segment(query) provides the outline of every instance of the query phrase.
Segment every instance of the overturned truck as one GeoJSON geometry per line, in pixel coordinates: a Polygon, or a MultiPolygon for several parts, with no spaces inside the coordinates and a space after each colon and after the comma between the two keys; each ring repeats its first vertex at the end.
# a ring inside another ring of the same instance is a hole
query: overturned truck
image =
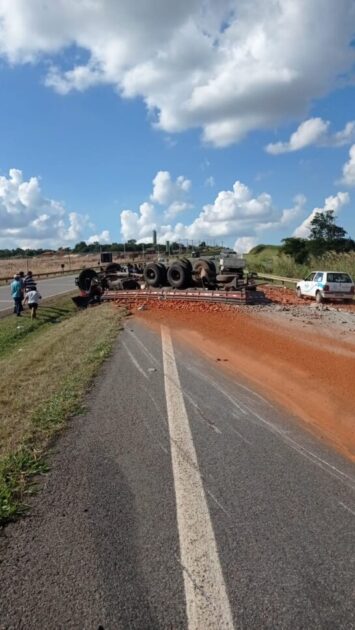
{"type": "Polygon", "coordinates": [[[167,286],[177,289],[184,289],[194,287],[202,287],[208,289],[224,289],[228,290],[241,288],[250,282],[251,278],[244,273],[245,264],[245,260],[235,254],[222,254],[218,257],[202,257],[198,259],[182,258],[170,261],[163,261],[147,264],[144,268],[143,274],[145,283],[148,287],[157,288],[167,286]]]}
{"type": "Polygon", "coordinates": [[[84,269],[76,280],[82,295],[88,295],[93,288],[99,286],[102,291],[109,290],[109,291],[136,290],[143,288],[158,289],[168,287],[175,289],[204,288],[204,289],[233,291],[245,288],[252,290],[256,287],[254,275],[245,274],[245,260],[236,254],[222,253],[218,257],[180,258],[166,260],[162,259],[139,266],[126,268],[116,263],[112,263],[98,272],[93,269],[84,269]]]}

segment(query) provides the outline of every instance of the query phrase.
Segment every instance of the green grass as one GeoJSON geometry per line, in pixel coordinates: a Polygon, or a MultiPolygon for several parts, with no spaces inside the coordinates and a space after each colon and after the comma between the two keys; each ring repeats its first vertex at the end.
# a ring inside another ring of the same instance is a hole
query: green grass
{"type": "Polygon", "coordinates": [[[0,407],[1,411],[0,432],[0,524],[4,524],[26,512],[28,497],[34,490],[34,480],[37,475],[47,471],[46,454],[53,437],[66,426],[68,419],[84,409],[87,388],[104,360],[108,357],[121,326],[123,311],[109,304],[93,308],[83,312],[74,311],[62,298],[55,307],[57,322],[54,327],[43,312],[42,323],[37,322],[34,330],[29,326],[21,336],[12,336],[12,324],[5,318],[0,321],[0,328],[9,331],[2,336],[8,343],[0,359],[2,378],[0,382],[0,407]]]}
{"type": "Polygon", "coordinates": [[[37,312],[37,318],[31,321],[30,312],[26,306],[22,316],[17,318],[14,314],[0,318],[0,357],[9,352],[23,340],[31,335],[35,335],[45,328],[48,328],[61,322],[77,313],[77,309],[71,299],[71,295],[77,295],[77,291],[62,297],[48,299],[39,308],[37,312]]]}
{"type": "Polygon", "coordinates": [[[247,266],[249,271],[256,272],[273,273],[274,263],[275,265],[275,260],[279,254],[280,246],[274,245],[258,245],[252,249],[249,253],[244,256],[247,262],[247,266]]]}
{"type": "Polygon", "coordinates": [[[329,252],[323,256],[318,258],[312,257],[307,264],[299,265],[290,257],[280,253],[280,247],[272,245],[258,245],[248,254],[245,257],[247,261],[248,270],[266,274],[277,275],[292,278],[303,278],[313,270],[325,270],[344,271],[348,273],[355,279],[355,252],[340,254],[329,252]]]}

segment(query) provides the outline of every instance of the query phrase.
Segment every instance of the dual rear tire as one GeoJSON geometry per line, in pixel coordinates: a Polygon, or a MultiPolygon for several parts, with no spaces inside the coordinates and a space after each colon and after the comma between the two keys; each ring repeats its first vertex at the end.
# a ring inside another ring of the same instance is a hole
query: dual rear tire
{"type": "Polygon", "coordinates": [[[144,279],[147,285],[151,287],[156,288],[166,285],[166,269],[164,265],[160,263],[149,263],[144,269],[144,279]]]}

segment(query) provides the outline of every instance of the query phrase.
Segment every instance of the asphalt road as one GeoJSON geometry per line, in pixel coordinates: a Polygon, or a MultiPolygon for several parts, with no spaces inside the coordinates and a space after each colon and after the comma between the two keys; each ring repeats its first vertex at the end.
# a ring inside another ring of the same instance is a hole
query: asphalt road
{"type": "MultiPolygon", "coordinates": [[[[76,276],[74,275],[65,275],[46,279],[41,279],[37,281],[37,286],[43,298],[53,297],[76,289],[75,288],[74,280],[76,276]]],[[[0,286],[0,312],[5,311],[12,308],[13,302],[11,298],[10,285],[0,286]]]]}
{"type": "Polygon", "coordinates": [[[208,363],[194,352],[175,345],[167,328],[156,334],[132,318],[119,338],[114,354],[106,364],[90,394],[87,412],[73,421],[69,430],[58,440],[52,459],[52,471],[45,479],[41,493],[34,498],[31,516],[7,528],[1,544],[0,586],[0,628],[113,630],[182,629],[355,629],[354,589],[355,507],[353,466],[300,428],[296,422],[249,388],[247,383],[231,379],[223,373],[220,363],[208,363]]]}

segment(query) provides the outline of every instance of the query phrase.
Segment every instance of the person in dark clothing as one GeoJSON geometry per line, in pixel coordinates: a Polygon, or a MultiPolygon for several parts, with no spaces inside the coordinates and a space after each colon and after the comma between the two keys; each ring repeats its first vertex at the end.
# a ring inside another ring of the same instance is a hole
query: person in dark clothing
{"type": "Polygon", "coordinates": [[[97,278],[93,278],[90,284],[90,288],[88,294],[88,305],[90,305],[97,304],[101,302],[101,298],[103,291],[101,287],[97,278]]]}
{"type": "Polygon", "coordinates": [[[24,280],[24,288],[25,292],[36,290],[36,285],[35,281],[33,277],[32,271],[28,271],[26,276],[24,280]]]}
{"type": "Polygon", "coordinates": [[[21,285],[22,294],[21,303],[21,312],[24,310],[23,305],[24,294],[25,290],[24,277],[24,272],[22,271],[19,272],[19,277],[21,285]]]}

